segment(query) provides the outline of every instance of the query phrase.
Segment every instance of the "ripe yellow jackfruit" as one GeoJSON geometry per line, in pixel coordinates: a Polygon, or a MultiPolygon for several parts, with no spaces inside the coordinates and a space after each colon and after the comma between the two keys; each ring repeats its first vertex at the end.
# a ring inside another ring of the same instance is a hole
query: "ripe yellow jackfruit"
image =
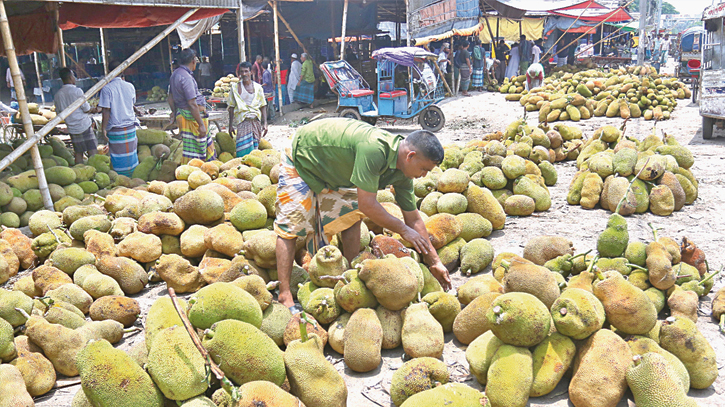
{"type": "Polygon", "coordinates": [[[462,383],[450,383],[420,392],[408,398],[400,407],[424,407],[451,406],[474,406],[491,407],[488,398],[485,394],[462,383]]]}
{"type": "Polygon", "coordinates": [[[556,332],[554,332],[537,346],[532,353],[533,359],[533,381],[530,393],[530,397],[539,397],[550,393],[556,387],[571,364],[576,354],[576,347],[573,341],[569,338],[556,332]]]}
{"type": "Polygon", "coordinates": [[[31,407],[35,405],[32,398],[26,389],[22,374],[15,366],[8,364],[0,364],[0,392],[4,396],[0,400],[0,406],[5,407],[31,407]]]}
{"type": "Polygon", "coordinates": [[[368,372],[378,367],[381,361],[381,350],[383,335],[382,327],[374,310],[367,308],[362,308],[355,311],[350,318],[344,330],[344,359],[347,366],[354,371],[359,372],[368,372]]]}
{"type": "Polygon", "coordinates": [[[260,306],[253,296],[241,288],[231,283],[219,282],[206,286],[194,294],[189,300],[188,317],[193,326],[200,329],[207,329],[217,322],[230,319],[238,320],[246,322],[257,328],[261,326],[262,318],[262,311],[260,306]]]}
{"type": "Polygon", "coordinates": [[[492,407],[526,407],[533,382],[532,354],[529,349],[503,344],[496,351],[491,361],[488,373],[486,388],[486,395],[489,399],[492,407]]]}

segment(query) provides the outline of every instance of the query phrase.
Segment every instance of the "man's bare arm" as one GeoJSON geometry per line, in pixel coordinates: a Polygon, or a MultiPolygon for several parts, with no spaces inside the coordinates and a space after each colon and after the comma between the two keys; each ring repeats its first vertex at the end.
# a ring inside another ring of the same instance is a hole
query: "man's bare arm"
{"type": "Polygon", "coordinates": [[[447,268],[442,263],[437,254],[437,252],[430,241],[428,232],[418,210],[412,211],[403,211],[403,216],[406,224],[412,228],[428,242],[429,250],[427,254],[423,254],[423,261],[428,265],[429,269],[434,276],[440,283],[444,290],[449,290],[451,287],[451,282],[447,268]]]}
{"type": "Polygon", "coordinates": [[[377,194],[365,191],[357,187],[359,209],[374,222],[380,226],[397,233],[412,245],[415,250],[424,255],[428,254],[430,250],[430,244],[429,239],[425,238],[417,231],[409,226],[404,222],[389,214],[377,201],[377,194]]]}

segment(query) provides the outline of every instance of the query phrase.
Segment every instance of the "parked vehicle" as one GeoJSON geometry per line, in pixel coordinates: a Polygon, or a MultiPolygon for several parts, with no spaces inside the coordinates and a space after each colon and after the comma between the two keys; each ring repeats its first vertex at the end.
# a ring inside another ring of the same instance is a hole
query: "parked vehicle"
{"type": "Polygon", "coordinates": [[[725,32],[724,28],[725,8],[725,2],[704,9],[702,20],[706,23],[701,54],[700,85],[699,109],[703,124],[703,138],[708,139],[712,138],[714,126],[722,127],[725,122],[725,32]]]}
{"type": "Polygon", "coordinates": [[[687,65],[691,66],[695,63],[690,63],[690,61],[695,60],[700,61],[701,54],[702,38],[705,29],[701,26],[689,28],[682,33],[679,45],[676,51],[676,58],[678,62],[678,68],[676,75],[680,78],[686,79],[691,77],[691,72],[687,65]]]}

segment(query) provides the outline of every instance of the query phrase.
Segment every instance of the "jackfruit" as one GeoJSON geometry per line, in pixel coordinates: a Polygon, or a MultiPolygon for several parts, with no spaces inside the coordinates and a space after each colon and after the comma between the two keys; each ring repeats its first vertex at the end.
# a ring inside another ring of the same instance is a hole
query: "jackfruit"
{"type": "Polygon", "coordinates": [[[345,364],[352,370],[358,372],[368,372],[378,367],[381,361],[381,348],[383,336],[383,332],[382,327],[374,310],[367,308],[362,308],[355,311],[350,318],[344,329],[344,356],[345,364]]]}
{"type": "Polygon", "coordinates": [[[91,264],[91,265],[95,264],[95,256],[84,249],[78,248],[61,248],[52,253],[49,259],[52,265],[57,268],[72,276],[78,268],[84,265],[91,264]]]}
{"type": "MultiPolygon", "coordinates": [[[[299,399],[288,393],[272,383],[265,381],[253,381],[244,384],[240,387],[241,399],[233,406],[240,407],[274,406],[283,407],[299,407],[304,406],[299,399]]],[[[217,406],[222,407],[226,405],[216,403],[217,406]]],[[[218,391],[220,391],[227,393],[223,388],[218,391]]],[[[228,407],[232,407],[231,403],[228,407]]]]}
{"type": "Polygon", "coordinates": [[[392,311],[382,306],[378,306],[376,309],[376,314],[381,324],[383,331],[382,349],[394,349],[401,345],[402,341],[401,335],[403,322],[402,311],[392,311]]]}
{"type": "Polygon", "coordinates": [[[302,303],[303,308],[306,312],[314,317],[318,321],[323,324],[328,324],[336,319],[340,314],[342,312],[340,307],[336,303],[333,289],[326,287],[316,289],[312,292],[306,302],[302,303]]]}
{"type": "Polygon", "coordinates": [[[403,265],[400,259],[394,258],[386,258],[384,259],[367,260],[362,263],[362,267],[358,274],[359,278],[364,281],[366,286],[373,294],[381,305],[393,311],[402,309],[415,299],[418,293],[418,280],[412,271],[403,265]]]}
{"type": "Polygon", "coordinates": [[[224,217],[224,203],[221,197],[217,194],[211,191],[205,190],[194,190],[186,194],[174,201],[174,211],[187,224],[210,224],[224,217]]]}
{"type": "Polygon", "coordinates": [[[491,223],[494,230],[498,230],[503,229],[506,218],[506,214],[502,206],[493,195],[490,190],[473,185],[470,185],[466,190],[465,196],[468,202],[467,212],[477,213],[481,215],[491,223]]]}
{"type": "Polygon", "coordinates": [[[202,288],[189,299],[189,307],[188,311],[189,321],[196,327],[200,329],[210,328],[216,322],[229,319],[244,321],[257,328],[261,326],[262,318],[262,311],[258,303],[252,295],[232,283],[218,282],[202,288]]]}
{"type": "Polygon", "coordinates": [[[411,305],[406,309],[402,329],[402,340],[403,348],[406,354],[413,358],[426,356],[440,358],[442,355],[444,343],[443,329],[439,322],[433,317],[425,303],[411,305]]]}
{"type": "Polygon", "coordinates": [[[104,340],[91,342],[78,353],[77,360],[78,369],[81,377],[81,385],[84,392],[93,405],[104,406],[155,406],[162,407],[164,403],[163,395],[156,387],[149,375],[139,366],[122,350],[113,348],[110,343],[104,340]]]}
{"type": "Polygon", "coordinates": [[[51,230],[60,228],[63,222],[56,212],[46,210],[42,210],[34,213],[30,218],[28,225],[33,236],[38,236],[51,230]]]}
{"type": "Polygon", "coordinates": [[[437,359],[428,357],[423,357],[411,360],[405,363],[393,373],[390,386],[390,394],[393,402],[396,406],[400,406],[410,397],[416,394],[448,383],[450,376],[446,364],[437,359]]]}
{"type": "Polygon", "coordinates": [[[554,332],[538,345],[532,352],[533,362],[533,381],[529,397],[539,397],[550,393],[558,384],[570,366],[576,354],[576,347],[573,341],[568,337],[556,332],[554,332]]]}
{"type": "Polygon", "coordinates": [[[512,259],[509,267],[503,279],[504,291],[508,293],[517,292],[532,294],[542,302],[549,309],[560,294],[559,284],[556,278],[557,273],[553,273],[545,267],[520,261],[516,259],[512,259]]]}
{"type": "Polygon", "coordinates": [[[481,238],[489,236],[491,233],[493,228],[490,221],[489,221],[478,213],[462,213],[456,216],[462,226],[462,230],[459,236],[467,242],[477,238],[481,238]]]}
{"type": "Polygon", "coordinates": [[[45,265],[37,267],[33,270],[32,274],[36,290],[41,291],[44,296],[48,292],[65,284],[72,283],[72,279],[66,274],[54,267],[49,265],[45,265]]]}
{"type": "Polygon", "coordinates": [[[592,335],[579,350],[574,362],[574,373],[569,385],[569,399],[576,406],[591,407],[616,406],[622,398],[627,388],[625,374],[632,362],[632,353],[625,341],[613,332],[607,329],[601,329],[592,335]]]}
{"type": "Polygon", "coordinates": [[[40,351],[39,347],[36,351],[31,351],[29,346],[22,346],[28,344],[28,338],[24,336],[16,338],[16,345],[18,357],[9,363],[16,367],[22,375],[27,390],[31,397],[36,397],[45,394],[51,390],[54,386],[56,381],[56,373],[52,364],[40,351]]]}
{"type": "Polygon", "coordinates": [[[457,288],[457,296],[461,304],[467,305],[476,298],[488,292],[494,292],[503,293],[503,287],[490,273],[485,275],[477,276],[469,279],[462,285],[457,288]]]}
{"type": "Polygon", "coordinates": [[[87,314],[93,301],[92,297],[81,288],[75,284],[69,283],[68,284],[64,284],[54,289],[47,291],[45,295],[57,302],[62,301],[71,304],[80,310],[83,314],[87,314]]]}
{"type": "Polygon", "coordinates": [[[30,297],[19,291],[9,291],[4,289],[0,289],[0,317],[9,323],[15,328],[26,323],[27,319],[26,314],[30,314],[33,308],[33,299],[30,297]],[[21,309],[26,313],[24,314],[16,309],[21,309]]]}
{"type": "Polygon", "coordinates": [[[506,344],[502,344],[496,351],[492,359],[488,372],[486,388],[486,395],[490,401],[492,407],[523,407],[527,405],[533,382],[532,355],[528,349],[506,344]]]}
{"type": "Polygon", "coordinates": [[[438,179],[437,190],[442,193],[463,193],[466,189],[469,183],[469,174],[465,171],[454,168],[450,168],[445,170],[438,179]]]}
{"type": "Polygon", "coordinates": [[[120,256],[131,258],[141,263],[147,263],[155,261],[162,255],[162,243],[160,238],[156,235],[138,232],[134,232],[125,237],[117,246],[118,254],[120,256]]]}
{"type": "Polygon", "coordinates": [[[280,347],[284,345],[284,331],[292,316],[291,311],[285,306],[275,301],[273,301],[263,312],[263,316],[262,323],[259,329],[272,339],[280,347]]]}
{"type": "Polygon", "coordinates": [[[462,230],[462,226],[459,220],[453,215],[445,213],[441,213],[429,217],[425,224],[427,230],[432,244],[435,249],[439,249],[452,241],[458,237],[462,230]]]}
{"type": "Polygon", "coordinates": [[[456,297],[451,294],[440,291],[427,294],[421,299],[422,302],[427,303],[431,314],[440,323],[443,328],[444,332],[451,332],[454,321],[459,313],[461,312],[461,306],[456,297]]]}
{"type": "Polygon", "coordinates": [[[629,236],[627,228],[627,222],[625,218],[616,213],[609,216],[605,230],[598,236],[597,243],[597,250],[601,257],[610,257],[608,258],[622,257],[627,247],[629,240],[629,236]]]}
{"type": "Polygon", "coordinates": [[[0,391],[3,395],[3,399],[0,402],[2,407],[32,407],[36,405],[27,390],[20,370],[11,364],[0,364],[0,391]]]}
{"type": "Polygon", "coordinates": [[[106,215],[96,215],[84,217],[76,221],[70,226],[69,231],[70,235],[75,239],[80,241],[84,241],[84,233],[89,230],[97,230],[104,233],[109,231],[111,227],[111,222],[106,215]]]}
{"type": "Polygon", "coordinates": [[[342,275],[349,267],[347,260],[342,256],[342,252],[337,247],[328,245],[321,248],[318,251],[309,263],[308,272],[311,281],[319,287],[334,287],[337,282],[333,279],[323,279],[320,277],[329,276],[335,277],[342,275]]]}
{"type": "Polygon", "coordinates": [[[146,368],[149,374],[166,398],[173,400],[187,400],[205,392],[208,386],[205,375],[205,362],[186,330],[183,326],[174,326],[160,331],[149,352],[146,368]]]}
{"type": "Polygon", "coordinates": [[[141,313],[141,309],[137,300],[123,296],[105,296],[93,302],[89,311],[89,315],[93,321],[112,320],[122,323],[124,327],[129,327],[133,325],[141,313]]]}
{"type": "Polygon", "coordinates": [[[337,282],[334,288],[334,292],[336,303],[343,309],[351,313],[360,308],[374,308],[378,306],[378,301],[370,290],[366,287],[364,282],[359,278],[357,270],[348,270],[342,275],[344,280],[337,282]]]}
{"type": "Polygon", "coordinates": [[[611,325],[628,334],[644,334],[650,331],[657,321],[657,315],[655,307],[642,290],[627,282],[619,272],[612,270],[603,273],[602,279],[595,281],[593,285],[593,293],[603,304],[607,319],[611,325]]]}
{"type": "Polygon", "coordinates": [[[718,375],[715,351],[705,337],[691,320],[683,317],[668,317],[662,324],[660,331],[660,346],[679,358],[685,366],[690,376],[690,387],[697,389],[705,389],[714,383],[718,375]]]}
{"type": "Polygon", "coordinates": [[[122,290],[128,295],[136,294],[142,290],[148,282],[148,276],[144,269],[134,260],[123,257],[116,257],[106,256],[97,259],[96,266],[99,271],[104,274],[114,278],[119,284],[122,290]]]}
{"type": "MultiPolygon", "coordinates": [[[[655,353],[663,357],[671,367],[680,380],[680,387],[684,392],[688,392],[690,388],[690,378],[686,367],[676,356],[660,347],[657,341],[648,337],[640,336],[633,336],[626,340],[632,351],[633,355],[638,356],[636,355],[642,356],[648,353],[655,353]]],[[[655,328],[659,331],[660,327],[659,323],[655,328]]]]}
{"type": "Polygon", "coordinates": [[[137,228],[138,232],[152,234],[159,236],[162,235],[167,235],[178,236],[185,230],[185,223],[177,214],[156,211],[139,216],[137,228]]]}
{"type": "Polygon", "coordinates": [[[39,317],[35,316],[31,316],[26,323],[26,334],[31,341],[41,347],[45,356],[52,362],[56,371],[70,377],[78,375],[79,370],[76,364],[76,355],[85,346],[85,341],[82,335],[76,331],[57,324],[51,324],[39,317]]]}
{"type": "MultiPolygon", "coordinates": [[[[184,326],[178,314],[173,305],[171,298],[167,297],[160,297],[154,301],[148,311],[145,321],[144,327],[145,339],[145,344],[148,351],[150,349],[158,333],[173,326],[184,326]]],[[[178,299],[177,302],[182,311],[187,308],[187,303],[182,299],[178,299]]]]}
{"type": "Polygon", "coordinates": [[[554,303],[551,308],[552,316],[557,332],[577,340],[581,340],[585,339],[595,332],[602,328],[605,321],[605,313],[604,308],[600,301],[591,292],[578,288],[567,288],[554,303]]]}
{"type": "Polygon", "coordinates": [[[682,390],[681,380],[672,367],[664,357],[656,353],[645,353],[647,354],[634,356],[634,365],[627,369],[626,374],[627,383],[634,396],[635,402],[638,406],[646,407],[663,406],[684,407],[689,406],[694,407],[698,405],[695,400],[687,396],[687,392],[682,390]]]}
{"type": "Polygon", "coordinates": [[[516,346],[529,347],[537,345],[549,334],[551,319],[548,308],[536,297],[527,293],[506,293],[494,299],[486,312],[487,324],[497,337],[507,344],[516,346]]]}

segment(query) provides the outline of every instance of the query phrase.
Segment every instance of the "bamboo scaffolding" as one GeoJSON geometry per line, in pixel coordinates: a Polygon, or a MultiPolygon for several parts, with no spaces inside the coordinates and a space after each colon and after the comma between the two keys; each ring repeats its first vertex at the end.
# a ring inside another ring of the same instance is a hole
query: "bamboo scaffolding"
{"type": "MultiPolygon", "coordinates": [[[[32,126],[26,104],[26,111],[23,116],[24,126],[26,119],[32,133],[28,133],[26,129],[27,140],[5,157],[0,160],[0,171],[6,168],[27,151],[31,149],[31,155],[35,151],[40,162],[40,157],[35,144],[46,135],[60,123],[92,97],[113,79],[119,75],[133,63],[150,50],[199,9],[195,8],[190,10],[146,44],[140,48],[116,68],[87,91],[83,98],[79,98],[66,108],[34,134],[32,132],[32,126]]],[[[11,40],[4,40],[7,50],[8,45],[12,46],[8,21],[4,9],[4,0],[0,0],[2,4],[0,12],[0,28],[3,32],[3,39],[6,35],[11,40]]],[[[17,75],[20,75],[15,56],[14,47],[7,52],[12,52],[13,57],[8,59],[14,62],[17,69],[17,75]]],[[[39,184],[42,179],[45,183],[45,176],[42,172],[38,174],[39,184]]],[[[20,99],[20,93],[17,98],[20,99]]]]}
{"type": "MultiPolygon", "coordinates": [[[[343,11],[341,32],[340,59],[343,60],[345,59],[345,48],[346,32],[347,24],[348,6],[349,0],[344,0],[343,11]]],[[[334,38],[334,31],[333,36],[334,38]]]]}
{"type": "MultiPolygon", "coordinates": [[[[626,32],[618,35],[614,36],[613,35],[624,28],[624,26],[616,30],[611,33],[605,38],[600,39],[599,41],[591,45],[594,47],[598,44],[602,43],[605,41],[609,41],[623,36],[627,34],[626,32]]],[[[580,52],[575,55],[578,56],[585,52],[586,51],[580,51],[580,52]]]]}
{"type": "Polygon", "coordinates": [[[275,56],[276,74],[278,93],[278,99],[280,117],[285,115],[281,107],[283,98],[282,88],[280,59],[279,38],[279,32],[278,5],[276,0],[274,0],[273,3],[274,25],[274,32],[275,56]]]}
{"type": "Polygon", "coordinates": [[[238,40],[239,52],[240,63],[242,62],[246,62],[247,60],[245,53],[245,35],[244,30],[243,7],[243,0],[239,0],[239,8],[237,11],[238,40]]]}
{"type": "Polygon", "coordinates": [[[42,87],[42,77],[40,71],[39,63],[38,58],[38,54],[39,53],[35,52],[33,53],[34,59],[35,70],[38,87],[40,90],[40,94],[42,105],[45,105],[44,93],[42,87]]]}
{"type": "MultiPolygon", "coordinates": [[[[2,37],[15,89],[24,130],[29,140],[35,136],[34,129],[30,115],[20,70],[18,63],[5,6],[4,0],[0,0],[0,33],[2,37]]],[[[36,142],[40,139],[38,136],[37,140],[27,147],[6,165],[1,168],[4,169],[18,157],[30,149],[32,159],[39,185],[39,188],[45,209],[52,210],[53,206],[45,175],[41,157],[36,142]]],[[[14,150],[8,157],[16,152],[14,150]]]]}
{"type": "Polygon", "coordinates": [[[108,75],[108,70],[107,51],[105,45],[105,37],[104,30],[103,28],[99,28],[100,36],[101,49],[102,55],[101,54],[104,70],[104,75],[108,75]]]}
{"type": "MultiPolygon", "coordinates": [[[[572,28],[572,27],[583,15],[588,9],[592,3],[590,2],[589,2],[584,10],[582,10],[581,14],[576,18],[564,32],[565,32],[572,28]]],[[[563,35],[556,40],[556,42],[543,54],[545,55],[549,53],[558,43],[563,37],[563,35]]]]}
{"type": "Polygon", "coordinates": [[[54,13],[57,32],[59,45],[60,55],[60,61],[61,67],[66,67],[67,65],[65,49],[64,44],[63,32],[58,23],[59,17],[59,11],[56,9],[55,13],[54,13]]]}

